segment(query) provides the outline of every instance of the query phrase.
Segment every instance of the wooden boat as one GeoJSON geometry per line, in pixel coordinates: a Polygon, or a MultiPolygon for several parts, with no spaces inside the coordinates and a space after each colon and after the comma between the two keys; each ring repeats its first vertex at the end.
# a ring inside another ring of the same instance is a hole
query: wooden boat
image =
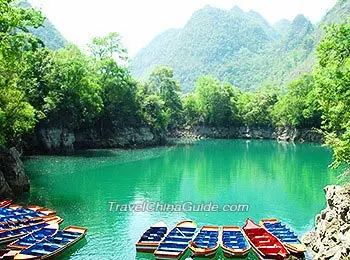
{"type": "Polygon", "coordinates": [[[246,257],[249,253],[251,247],[241,229],[237,226],[224,226],[222,228],[221,247],[226,258],[238,257],[242,258],[246,257]]]}
{"type": "Polygon", "coordinates": [[[139,252],[145,252],[152,253],[156,250],[160,243],[162,239],[163,239],[167,232],[167,225],[163,222],[159,222],[150,227],[149,229],[145,231],[136,244],[136,251],[139,252]]]}
{"type": "Polygon", "coordinates": [[[35,259],[52,259],[56,257],[72,246],[84,237],[88,229],[80,227],[70,226],[58,232],[53,236],[45,238],[45,239],[33,245],[28,248],[23,250],[15,256],[14,260],[35,259]]]}
{"type": "Polygon", "coordinates": [[[21,250],[16,250],[4,249],[0,249],[0,260],[13,260],[16,254],[17,255],[20,251],[21,250]]]}
{"type": "Polygon", "coordinates": [[[34,219],[47,217],[47,215],[41,214],[36,212],[32,212],[34,213],[24,214],[14,215],[0,216],[0,221],[1,223],[6,222],[16,222],[30,220],[34,219]]]}
{"type": "Polygon", "coordinates": [[[248,240],[251,245],[253,250],[259,259],[283,259],[288,258],[289,254],[287,250],[279,239],[274,236],[265,229],[259,225],[258,225],[248,218],[243,228],[243,230],[248,240]]]}
{"type": "Polygon", "coordinates": [[[196,223],[190,220],[186,220],[181,222],[176,225],[161,242],[160,244],[154,253],[156,259],[178,259],[182,257],[188,248],[189,244],[189,241],[191,241],[195,233],[197,227],[196,223]]]}
{"type": "Polygon", "coordinates": [[[53,217],[53,219],[47,222],[43,221],[33,224],[31,224],[0,232],[0,244],[4,244],[9,243],[13,241],[30,233],[34,232],[43,228],[51,224],[58,223],[62,220],[61,218],[57,217],[53,217]]]}
{"type": "Polygon", "coordinates": [[[190,241],[189,246],[190,249],[195,257],[209,258],[213,258],[215,256],[220,245],[219,240],[219,236],[220,230],[218,226],[203,226],[194,239],[190,241]]]}
{"type": "Polygon", "coordinates": [[[56,211],[55,211],[51,209],[45,208],[40,206],[36,206],[36,205],[34,206],[30,206],[26,207],[30,210],[33,210],[35,212],[40,212],[44,214],[49,216],[52,215],[56,215],[56,211]]]}
{"type": "Polygon", "coordinates": [[[288,251],[295,254],[301,254],[305,253],[307,249],[305,245],[301,242],[296,234],[288,227],[287,226],[276,219],[266,219],[260,221],[260,225],[264,227],[269,232],[275,236],[284,244],[288,251]]]}
{"type": "Polygon", "coordinates": [[[63,222],[63,219],[57,216],[46,216],[42,217],[27,219],[21,219],[14,221],[4,222],[0,222],[0,232],[13,229],[20,227],[26,226],[44,221],[45,222],[49,222],[53,220],[56,220],[59,224],[63,222]]]}
{"type": "Polygon", "coordinates": [[[8,206],[12,203],[12,200],[10,199],[5,199],[1,201],[0,202],[0,208],[4,208],[8,206]]]}
{"type": "Polygon", "coordinates": [[[47,238],[47,237],[51,237],[55,235],[58,232],[59,228],[59,224],[57,223],[53,223],[43,228],[27,235],[7,245],[7,248],[14,249],[22,250],[27,248],[47,238]]]}

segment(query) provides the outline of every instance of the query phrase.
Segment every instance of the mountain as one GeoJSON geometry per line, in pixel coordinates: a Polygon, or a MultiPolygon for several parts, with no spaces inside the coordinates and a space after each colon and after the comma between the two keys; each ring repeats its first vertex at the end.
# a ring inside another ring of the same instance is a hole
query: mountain
{"type": "Polygon", "coordinates": [[[266,84],[272,84],[283,85],[290,80],[305,72],[310,72],[314,59],[314,51],[321,37],[323,25],[333,21],[344,21],[344,17],[349,14],[349,0],[337,4],[333,9],[329,11],[320,24],[314,26],[304,15],[299,15],[292,21],[282,20],[271,26],[259,13],[253,11],[245,12],[236,5],[230,11],[207,6],[195,12],[183,28],[169,30],[159,35],[145,47],[139,51],[130,63],[130,70],[136,78],[145,79],[156,65],[164,65],[172,67],[176,77],[182,85],[185,92],[192,91],[197,78],[201,75],[210,75],[239,87],[244,90],[252,91],[266,84]]]}
{"type": "MultiPolygon", "coordinates": [[[[32,34],[41,39],[49,49],[55,50],[61,48],[65,47],[64,46],[67,42],[65,38],[62,35],[50,21],[47,17],[42,27],[35,29],[34,28],[30,30],[32,34]]],[[[27,1],[23,1],[19,2],[20,6],[28,8],[33,6],[27,1]]]]}

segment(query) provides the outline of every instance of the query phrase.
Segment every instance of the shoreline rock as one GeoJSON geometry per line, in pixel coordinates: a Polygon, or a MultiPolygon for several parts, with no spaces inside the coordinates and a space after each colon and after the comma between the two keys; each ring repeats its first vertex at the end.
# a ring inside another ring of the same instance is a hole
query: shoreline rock
{"type": "Polygon", "coordinates": [[[298,129],[289,127],[277,128],[271,126],[267,126],[263,127],[259,126],[249,127],[250,126],[228,127],[221,127],[199,126],[194,126],[192,127],[189,126],[173,131],[169,134],[170,137],[175,138],[184,138],[201,139],[206,138],[231,139],[267,139],[276,140],[280,142],[293,142],[297,141],[304,142],[322,142],[322,136],[311,129],[298,129]]]}
{"type": "Polygon", "coordinates": [[[350,183],[343,186],[330,185],[324,188],[327,206],[320,214],[316,215],[315,222],[315,230],[305,234],[302,240],[309,249],[309,253],[313,259],[330,259],[334,260],[343,259],[350,259],[350,183]]]}
{"type": "Polygon", "coordinates": [[[8,149],[4,148],[0,148],[0,198],[13,197],[17,196],[25,192],[28,192],[30,188],[30,182],[28,176],[25,174],[23,164],[20,158],[19,152],[14,148],[8,149]]]}

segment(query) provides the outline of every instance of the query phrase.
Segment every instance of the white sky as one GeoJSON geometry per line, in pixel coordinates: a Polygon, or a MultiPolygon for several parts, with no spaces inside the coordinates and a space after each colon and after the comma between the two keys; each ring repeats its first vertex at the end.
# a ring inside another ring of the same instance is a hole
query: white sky
{"type": "Polygon", "coordinates": [[[271,24],[283,18],[291,20],[298,14],[301,13],[308,17],[312,22],[317,23],[327,11],[335,4],[337,0],[175,0],[171,1],[167,0],[68,0],[28,0],[35,6],[40,8],[67,40],[80,46],[83,47],[95,36],[103,36],[113,31],[118,32],[122,35],[124,44],[129,51],[130,56],[135,55],[138,50],[143,47],[157,35],[167,29],[183,27],[190,18],[193,12],[207,5],[227,9],[231,9],[235,4],[247,11],[251,9],[261,13],[271,24]]]}

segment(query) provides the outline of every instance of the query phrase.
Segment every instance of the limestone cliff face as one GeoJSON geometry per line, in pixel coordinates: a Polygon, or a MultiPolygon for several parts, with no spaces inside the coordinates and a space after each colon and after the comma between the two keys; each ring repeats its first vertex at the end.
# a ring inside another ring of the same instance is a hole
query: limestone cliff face
{"type": "Polygon", "coordinates": [[[160,145],[165,143],[165,134],[153,130],[147,126],[135,127],[113,128],[106,130],[102,133],[96,128],[78,130],[74,131],[68,129],[55,126],[49,126],[45,125],[37,128],[34,134],[26,137],[24,151],[31,153],[56,154],[70,155],[76,151],[74,150],[93,149],[124,148],[136,148],[160,145]]]}
{"type": "Polygon", "coordinates": [[[258,127],[260,126],[248,127],[250,126],[232,127],[220,127],[198,126],[193,127],[188,127],[171,133],[171,137],[193,137],[216,138],[222,138],[259,139],[275,139],[279,141],[291,142],[298,141],[305,142],[303,141],[312,142],[322,142],[322,136],[311,129],[298,129],[290,127],[285,127],[277,128],[270,126],[258,127]]]}
{"type": "Polygon", "coordinates": [[[21,194],[30,190],[30,184],[28,176],[25,174],[22,161],[21,161],[19,152],[14,148],[8,149],[4,148],[0,148],[0,198],[13,197],[21,194]]]}
{"type": "Polygon", "coordinates": [[[324,260],[329,259],[335,260],[342,259],[350,259],[350,184],[343,186],[327,186],[325,189],[327,207],[316,216],[315,225],[315,230],[308,233],[302,239],[304,243],[308,246],[310,255],[314,259],[324,260]]]}

